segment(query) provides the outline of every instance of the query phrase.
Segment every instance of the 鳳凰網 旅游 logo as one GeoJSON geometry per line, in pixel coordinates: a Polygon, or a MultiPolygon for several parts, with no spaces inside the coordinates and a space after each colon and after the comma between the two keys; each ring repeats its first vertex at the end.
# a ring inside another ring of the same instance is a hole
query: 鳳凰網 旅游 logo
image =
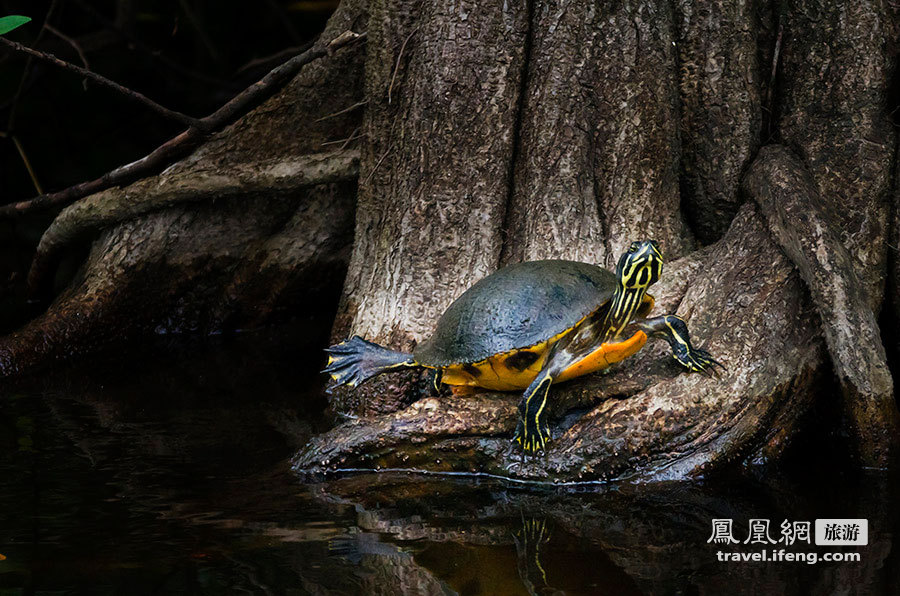
{"type": "Polygon", "coordinates": [[[735,524],[733,519],[713,518],[711,522],[711,533],[706,543],[735,548],[731,551],[718,550],[716,554],[719,561],[746,562],[787,562],[798,561],[810,563],[825,562],[857,561],[862,560],[858,552],[808,550],[794,552],[783,547],[844,546],[864,546],[868,544],[868,519],[843,518],[807,520],[784,520],[777,524],[768,519],[752,518],[739,528],[735,524]],[[756,549],[742,552],[738,547],[760,545],[768,548],[756,549]]]}

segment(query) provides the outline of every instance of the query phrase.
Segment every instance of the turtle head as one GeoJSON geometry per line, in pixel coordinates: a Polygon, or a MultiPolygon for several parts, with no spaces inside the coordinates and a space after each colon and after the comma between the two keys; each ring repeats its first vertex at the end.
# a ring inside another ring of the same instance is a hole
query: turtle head
{"type": "Polygon", "coordinates": [[[627,251],[620,257],[616,270],[616,277],[624,288],[630,290],[645,290],[651,285],[657,282],[662,273],[663,259],[657,242],[653,240],[645,240],[632,243],[627,251]]]}

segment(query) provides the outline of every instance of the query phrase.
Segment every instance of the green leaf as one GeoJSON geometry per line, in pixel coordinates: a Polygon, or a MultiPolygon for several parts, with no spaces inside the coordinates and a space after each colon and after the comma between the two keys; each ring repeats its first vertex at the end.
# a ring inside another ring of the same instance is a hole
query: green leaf
{"type": "Polygon", "coordinates": [[[5,34],[31,21],[31,17],[16,15],[9,15],[11,16],[0,17],[0,35],[5,34]]]}

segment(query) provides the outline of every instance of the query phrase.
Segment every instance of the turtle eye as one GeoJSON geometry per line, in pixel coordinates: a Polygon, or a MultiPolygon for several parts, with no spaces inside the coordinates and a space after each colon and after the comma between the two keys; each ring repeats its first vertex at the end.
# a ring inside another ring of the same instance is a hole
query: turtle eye
{"type": "Polygon", "coordinates": [[[629,250],[629,252],[635,252],[638,250],[640,246],[640,242],[635,241],[631,243],[629,250]]]}

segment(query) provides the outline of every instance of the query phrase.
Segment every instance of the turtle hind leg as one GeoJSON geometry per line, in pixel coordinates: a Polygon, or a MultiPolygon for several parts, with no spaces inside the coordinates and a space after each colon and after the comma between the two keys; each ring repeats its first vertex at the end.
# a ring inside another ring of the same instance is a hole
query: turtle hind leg
{"type": "Polygon", "coordinates": [[[358,336],[354,337],[325,349],[329,356],[327,365],[323,372],[330,374],[336,386],[343,385],[354,387],[379,374],[405,368],[415,368],[419,366],[411,354],[394,351],[363,339],[358,336]]]}
{"type": "Polygon", "coordinates": [[[687,326],[684,320],[675,315],[666,315],[637,322],[637,326],[649,336],[665,339],[672,349],[674,358],[685,368],[691,372],[713,372],[716,365],[725,371],[725,366],[713,358],[706,350],[694,347],[691,342],[687,326]]]}
{"type": "Polygon", "coordinates": [[[512,441],[519,443],[525,454],[532,454],[545,448],[551,437],[545,409],[546,409],[548,393],[553,379],[550,375],[540,374],[525,391],[519,406],[520,418],[512,441]]]}

